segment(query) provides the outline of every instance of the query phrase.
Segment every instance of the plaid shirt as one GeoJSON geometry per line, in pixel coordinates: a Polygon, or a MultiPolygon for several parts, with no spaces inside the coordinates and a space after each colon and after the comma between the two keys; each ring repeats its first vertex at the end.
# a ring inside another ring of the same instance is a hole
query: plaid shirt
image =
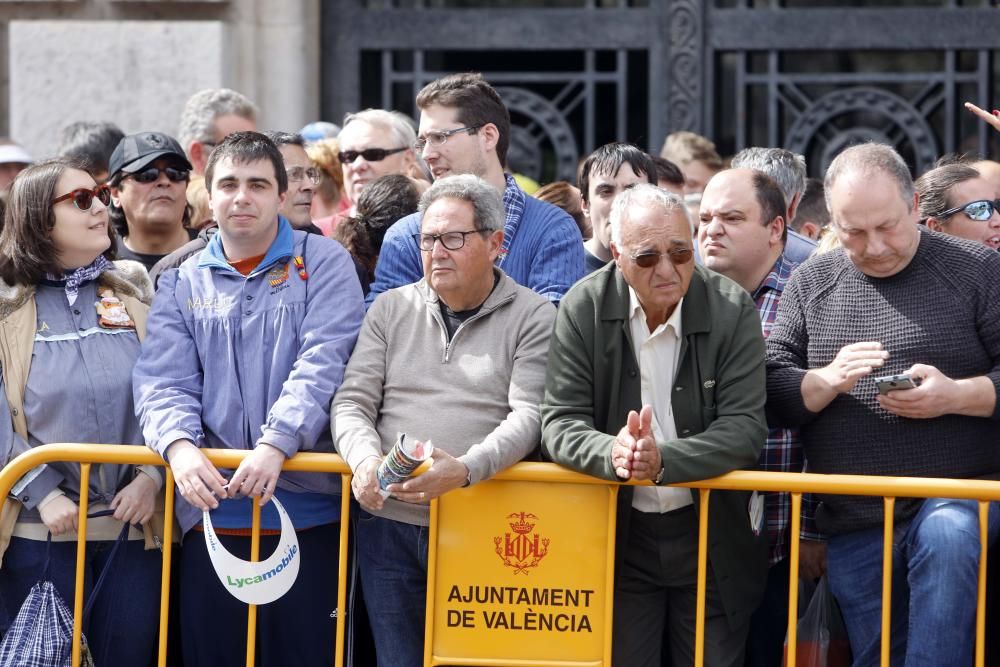
{"type": "Polygon", "coordinates": [[[502,197],[502,201],[505,211],[504,239],[495,264],[498,267],[502,267],[519,226],[524,212],[525,202],[525,194],[518,186],[512,175],[505,174],[506,186],[502,197]]]}
{"type": "MultiPolygon", "coordinates": [[[[760,469],[767,471],[788,472],[804,472],[806,464],[798,429],[770,428],[760,459],[760,469]]],[[[764,337],[768,337],[775,322],[782,292],[797,264],[782,253],[764,280],[752,295],[759,313],[764,337]]],[[[773,565],[788,556],[788,529],[790,521],[791,498],[789,493],[772,493],[764,493],[766,525],[769,547],[769,562],[773,565]]],[[[819,540],[824,538],[815,525],[814,517],[817,503],[810,494],[803,494],[802,507],[801,538],[819,540]]]]}

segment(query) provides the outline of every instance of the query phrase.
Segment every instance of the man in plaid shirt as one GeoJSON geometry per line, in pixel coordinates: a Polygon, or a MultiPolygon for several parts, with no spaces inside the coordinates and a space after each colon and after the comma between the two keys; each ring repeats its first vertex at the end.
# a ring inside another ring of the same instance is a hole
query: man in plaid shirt
{"type": "MultiPolygon", "coordinates": [[[[782,291],[792,272],[799,265],[785,255],[786,225],[786,206],[784,197],[776,182],[762,172],[746,169],[731,169],[718,173],[706,186],[701,203],[698,236],[700,254],[705,266],[730,278],[742,286],[754,299],[760,316],[764,337],[768,336],[776,317],[782,291]]],[[[752,618],[747,648],[747,666],[780,664],[787,617],[789,534],[791,499],[788,493],[760,493],[763,509],[762,524],[754,527],[767,532],[770,562],[767,586],[762,603],[752,618]]],[[[771,428],[760,459],[761,470],[802,473],[805,463],[798,430],[771,428]]],[[[823,541],[802,541],[800,575],[814,579],[822,573],[825,550],[823,541]]],[[[822,540],[813,523],[814,506],[806,495],[803,499],[802,537],[806,540],[822,540]]]]}

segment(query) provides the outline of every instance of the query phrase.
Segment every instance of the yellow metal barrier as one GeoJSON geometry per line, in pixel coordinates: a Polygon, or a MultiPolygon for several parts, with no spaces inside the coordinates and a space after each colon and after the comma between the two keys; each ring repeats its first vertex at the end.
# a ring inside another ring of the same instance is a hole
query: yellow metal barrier
{"type": "MultiPolygon", "coordinates": [[[[986,566],[986,537],[988,501],[1000,501],[1000,482],[981,480],[934,479],[737,471],[714,479],[675,485],[700,490],[695,665],[702,667],[704,659],[704,609],[706,584],[708,500],[712,490],[789,491],[792,499],[790,559],[788,646],[795,647],[801,494],[808,493],[885,497],[885,557],[883,575],[883,601],[891,598],[892,509],[896,498],[949,498],[979,500],[981,549],[977,606],[975,665],[984,665],[986,566]]],[[[166,465],[159,456],[145,447],[116,445],[50,444],[27,451],[0,470],[0,509],[14,484],[28,471],[46,462],[67,461],[81,463],[81,484],[86,487],[92,463],[166,465]]],[[[333,454],[301,453],[284,462],[283,470],[342,474],[342,507],[335,665],[343,665],[344,623],[346,612],[347,537],[350,494],[350,471],[344,460],[333,454]]],[[[618,486],[546,463],[521,463],[496,475],[495,480],[618,486]]],[[[83,597],[83,563],[86,529],[87,497],[82,497],[80,507],[80,525],[74,615],[74,667],[79,666],[79,638],[81,630],[83,597]]],[[[158,665],[166,665],[166,651],[170,563],[172,552],[172,522],[167,521],[164,539],[158,665]]],[[[216,467],[235,469],[249,451],[203,449],[208,458],[216,467]]],[[[890,604],[882,604],[882,666],[889,667],[890,604]]],[[[255,624],[256,608],[249,604],[248,619],[247,666],[254,666],[255,624]]],[[[174,486],[170,468],[165,469],[165,510],[169,518],[173,516],[174,486]]],[[[253,515],[252,559],[259,558],[259,509],[253,515]]],[[[795,667],[795,650],[788,651],[787,667],[795,667]]],[[[524,665],[557,664],[540,661],[523,661],[524,665]]],[[[439,500],[432,501],[432,514],[436,516],[439,500]]],[[[485,659],[473,664],[498,664],[485,659]]],[[[432,632],[427,633],[428,644],[433,640],[432,632]]]]}

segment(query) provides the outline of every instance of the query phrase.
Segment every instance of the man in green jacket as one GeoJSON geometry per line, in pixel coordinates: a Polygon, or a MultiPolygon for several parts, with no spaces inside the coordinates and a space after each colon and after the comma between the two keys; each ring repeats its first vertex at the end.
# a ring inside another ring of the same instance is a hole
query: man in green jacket
{"type": "MultiPolygon", "coordinates": [[[[563,299],[551,340],[545,398],[542,405],[543,453],[560,464],[610,481],[651,480],[656,486],[623,487],[619,494],[613,645],[613,663],[619,667],[660,666],[662,650],[668,650],[674,667],[693,664],[694,648],[698,514],[696,491],[666,485],[715,477],[735,469],[755,466],[766,436],[764,346],[755,306],[745,291],[732,281],[694,264],[689,218],[680,197],[644,183],[621,193],[615,200],[611,215],[612,263],[578,282],[563,299]]],[[[705,665],[741,665],[749,619],[764,588],[767,564],[761,524],[751,526],[747,493],[716,491],[710,496],[705,651],[705,665]]]]}

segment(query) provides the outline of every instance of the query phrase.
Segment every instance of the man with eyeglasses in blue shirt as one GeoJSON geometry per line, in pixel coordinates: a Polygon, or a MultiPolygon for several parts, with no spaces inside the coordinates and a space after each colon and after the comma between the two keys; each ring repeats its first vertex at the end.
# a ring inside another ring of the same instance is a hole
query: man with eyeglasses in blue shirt
{"type": "MultiPolygon", "coordinates": [[[[416,104],[421,112],[415,149],[428,166],[435,180],[453,175],[474,174],[501,192],[505,213],[504,240],[494,264],[516,281],[557,304],[572,284],[584,275],[585,268],[582,237],[574,220],[561,209],[527,196],[504,170],[511,134],[510,115],[497,92],[478,72],[448,75],[425,86],[416,97],[416,104]]],[[[376,267],[376,275],[366,302],[370,307],[377,295],[390,289],[418,281],[422,276],[420,251],[412,236],[420,232],[420,214],[413,214],[397,222],[386,234],[376,267]]]]}
{"type": "Polygon", "coordinates": [[[193,239],[188,228],[190,210],[187,205],[186,192],[191,166],[178,142],[171,136],[156,132],[142,132],[122,138],[112,154],[109,164],[112,203],[109,209],[109,215],[118,232],[116,252],[119,258],[139,261],[149,270],[162,258],[193,239]]]}

